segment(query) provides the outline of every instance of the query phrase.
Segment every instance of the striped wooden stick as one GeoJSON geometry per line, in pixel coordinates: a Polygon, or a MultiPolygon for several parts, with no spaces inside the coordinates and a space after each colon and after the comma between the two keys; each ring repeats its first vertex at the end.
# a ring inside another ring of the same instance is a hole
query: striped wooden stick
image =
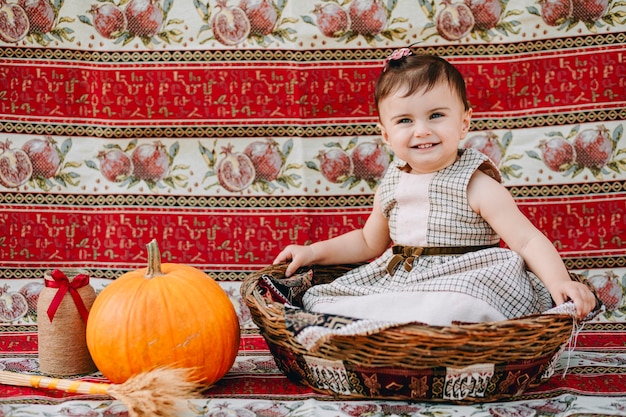
{"type": "Polygon", "coordinates": [[[84,381],[76,380],[60,379],[36,375],[29,375],[6,371],[0,371],[0,383],[7,385],[22,386],[26,387],[41,388],[53,390],[58,390],[70,393],[81,394],[106,395],[111,384],[105,383],[95,383],[84,381]]]}
{"type": "Polygon", "coordinates": [[[0,371],[0,384],[56,390],[77,394],[108,395],[120,401],[127,407],[130,417],[167,416],[176,416],[179,411],[177,401],[192,398],[199,398],[203,388],[201,384],[192,380],[192,370],[177,368],[159,368],[136,375],[121,384],[99,383],[84,381],[52,378],[43,376],[22,374],[8,371],[0,371]]]}

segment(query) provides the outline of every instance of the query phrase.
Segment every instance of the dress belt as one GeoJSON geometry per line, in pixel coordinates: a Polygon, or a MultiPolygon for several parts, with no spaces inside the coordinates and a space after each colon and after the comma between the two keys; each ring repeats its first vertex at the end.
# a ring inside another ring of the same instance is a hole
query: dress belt
{"type": "Polygon", "coordinates": [[[455,247],[424,247],[412,246],[394,245],[392,248],[393,256],[390,260],[386,268],[388,273],[392,275],[395,268],[400,262],[404,261],[404,267],[407,272],[411,271],[413,262],[415,258],[421,256],[444,255],[460,255],[476,251],[492,248],[497,248],[501,246],[498,244],[494,244],[490,245],[463,246],[455,247]]]}

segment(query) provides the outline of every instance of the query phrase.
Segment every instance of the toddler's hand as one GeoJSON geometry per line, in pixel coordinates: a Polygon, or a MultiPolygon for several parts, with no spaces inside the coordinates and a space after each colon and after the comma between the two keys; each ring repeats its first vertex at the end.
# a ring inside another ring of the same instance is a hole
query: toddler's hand
{"type": "Polygon", "coordinates": [[[296,245],[289,245],[279,253],[273,262],[274,265],[286,262],[291,260],[285,272],[285,276],[288,277],[292,275],[299,267],[309,265],[314,262],[314,252],[310,246],[296,245]]]}
{"type": "Polygon", "coordinates": [[[552,295],[557,305],[569,300],[573,301],[576,308],[577,316],[580,319],[584,319],[596,306],[596,298],[592,291],[584,284],[576,281],[569,282],[565,282],[556,289],[557,294],[552,295]]]}

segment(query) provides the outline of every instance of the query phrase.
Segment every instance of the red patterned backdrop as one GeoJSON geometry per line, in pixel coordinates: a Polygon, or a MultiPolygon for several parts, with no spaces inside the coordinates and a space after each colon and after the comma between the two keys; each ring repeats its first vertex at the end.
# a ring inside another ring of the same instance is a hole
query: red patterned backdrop
{"type": "Polygon", "coordinates": [[[45,268],[75,266],[90,268],[96,276],[111,278],[145,263],[145,243],[158,238],[167,261],[194,264],[224,281],[239,281],[246,272],[268,264],[283,244],[321,239],[352,229],[363,222],[375,187],[390,157],[379,143],[371,91],[383,59],[394,48],[414,43],[425,52],[441,54],[457,65],[465,76],[475,117],[470,141],[498,162],[508,186],[532,220],[554,240],[571,267],[585,269],[624,267],[624,149],[622,135],[626,99],[624,53],[624,7],[620,2],[592,1],[559,16],[555,3],[472,1],[469,6],[445,2],[360,0],[311,4],[293,1],[245,0],[240,2],[134,0],[79,2],[20,1],[3,5],[4,41],[0,59],[1,168],[0,251],[3,278],[38,278],[45,268]]]}
{"type": "MultiPolygon", "coordinates": [[[[284,244],[315,241],[340,234],[363,224],[378,181],[392,156],[380,145],[372,92],[384,58],[395,48],[413,44],[423,52],[439,54],[457,65],[467,80],[469,99],[474,109],[473,129],[463,145],[478,147],[498,164],[507,186],[529,218],[547,234],[561,252],[568,267],[592,277],[613,304],[611,319],[621,320],[622,292],[626,277],[626,144],[623,132],[626,115],[626,4],[620,0],[529,1],[517,0],[314,0],[0,0],[0,274],[6,294],[19,291],[53,267],[84,267],[100,285],[146,263],[145,243],[157,238],[165,261],[195,265],[215,277],[234,299],[245,332],[256,332],[238,298],[239,284],[248,273],[269,264],[284,244]]],[[[3,318],[5,328],[32,323],[32,315],[3,318]]]]}

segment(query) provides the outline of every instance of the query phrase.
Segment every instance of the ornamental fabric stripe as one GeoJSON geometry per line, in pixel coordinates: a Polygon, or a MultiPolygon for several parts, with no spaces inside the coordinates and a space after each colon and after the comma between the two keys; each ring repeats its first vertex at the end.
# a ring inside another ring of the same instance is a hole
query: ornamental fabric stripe
{"type": "Polygon", "coordinates": [[[413,44],[417,50],[446,57],[464,73],[474,114],[471,132],[462,144],[479,148],[497,162],[507,186],[526,215],[553,241],[569,267],[605,283],[617,279],[620,288],[626,278],[626,140],[623,133],[626,116],[626,4],[618,0],[574,2],[559,9],[553,2],[506,0],[443,2],[432,0],[236,0],[44,0],[31,7],[11,0],[0,6],[0,279],[42,279],[44,269],[67,267],[86,268],[96,278],[111,279],[146,264],[146,243],[157,238],[164,262],[184,263],[205,270],[229,290],[236,305],[238,283],[249,273],[269,264],[284,245],[330,238],[363,225],[371,206],[374,189],[392,156],[380,141],[372,90],[385,58],[395,49],[413,44]]]}

